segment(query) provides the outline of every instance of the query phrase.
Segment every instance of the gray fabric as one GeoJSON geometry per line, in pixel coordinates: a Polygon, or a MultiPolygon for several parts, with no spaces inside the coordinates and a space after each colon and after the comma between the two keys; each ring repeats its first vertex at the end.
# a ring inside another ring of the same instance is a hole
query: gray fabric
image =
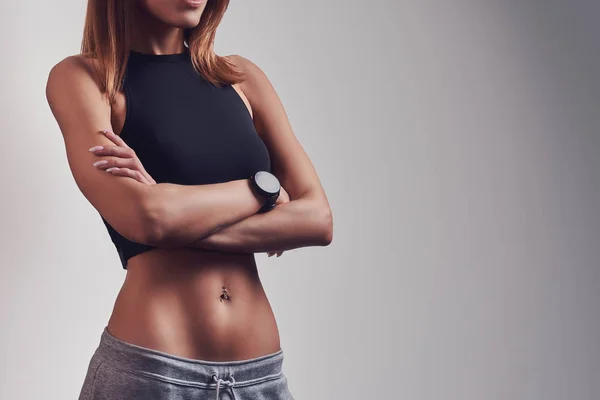
{"type": "Polygon", "coordinates": [[[202,400],[206,399],[235,400],[295,400],[288,389],[287,380],[282,370],[283,360],[283,350],[256,358],[240,361],[218,362],[189,359],[138,346],[121,340],[112,335],[104,327],[99,344],[90,361],[85,379],[78,400],[202,400]]]}

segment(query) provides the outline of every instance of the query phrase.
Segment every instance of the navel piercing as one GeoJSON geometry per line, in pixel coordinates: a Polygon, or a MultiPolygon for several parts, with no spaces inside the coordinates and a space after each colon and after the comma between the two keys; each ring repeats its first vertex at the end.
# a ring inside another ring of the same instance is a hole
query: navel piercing
{"type": "Polygon", "coordinates": [[[227,290],[227,289],[226,285],[223,285],[222,288],[222,293],[220,296],[220,300],[221,302],[224,300],[231,300],[231,299],[227,290]]]}

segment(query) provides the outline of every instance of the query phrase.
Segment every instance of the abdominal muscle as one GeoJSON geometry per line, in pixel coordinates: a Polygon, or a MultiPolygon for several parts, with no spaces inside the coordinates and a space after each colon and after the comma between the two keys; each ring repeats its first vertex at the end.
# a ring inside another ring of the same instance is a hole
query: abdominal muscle
{"type": "Polygon", "coordinates": [[[197,249],[171,249],[157,248],[129,259],[125,281],[117,297],[107,328],[110,333],[121,340],[140,346],[187,358],[211,361],[228,361],[249,359],[276,352],[280,349],[279,335],[274,315],[260,281],[253,254],[230,254],[204,251],[197,249]],[[227,296],[223,296],[225,285],[227,296]]]}

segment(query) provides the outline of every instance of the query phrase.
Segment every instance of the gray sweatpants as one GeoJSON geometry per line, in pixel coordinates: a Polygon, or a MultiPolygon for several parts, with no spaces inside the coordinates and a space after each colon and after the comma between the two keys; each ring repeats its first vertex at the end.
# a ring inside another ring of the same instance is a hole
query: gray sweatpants
{"type": "Polygon", "coordinates": [[[90,361],[85,379],[78,400],[198,400],[209,399],[232,400],[295,400],[288,389],[287,380],[282,370],[283,358],[282,351],[251,359],[239,361],[217,362],[184,358],[125,342],[110,334],[105,326],[101,335],[100,342],[90,361]]]}

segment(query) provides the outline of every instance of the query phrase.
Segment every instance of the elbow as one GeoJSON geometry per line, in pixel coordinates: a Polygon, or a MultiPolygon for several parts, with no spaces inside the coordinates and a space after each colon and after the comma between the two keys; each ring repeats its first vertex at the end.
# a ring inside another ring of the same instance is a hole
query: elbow
{"type": "Polygon", "coordinates": [[[319,241],[319,245],[324,246],[328,246],[333,240],[333,218],[331,210],[329,206],[325,205],[319,214],[319,236],[318,234],[319,241]]]}
{"type": "Polygon", "coordinates": [[[166,237],[164,228],[159,220],[153,214],[145,214],[140,217],[141,222],[138,225],[137,239],[136,242],[151,246],[162,247],[166,237]]]}
{"type": "Polygon", "coordinates": [[[132,240],[138,243],[158,247],[162,247],[168,235],[168,229],[165,223],[168,220],[164,217],[166,212],[167,211],[156,202],[150,201],[144,201],[139,204],[134,233],[132,231],[132,240]]]}

